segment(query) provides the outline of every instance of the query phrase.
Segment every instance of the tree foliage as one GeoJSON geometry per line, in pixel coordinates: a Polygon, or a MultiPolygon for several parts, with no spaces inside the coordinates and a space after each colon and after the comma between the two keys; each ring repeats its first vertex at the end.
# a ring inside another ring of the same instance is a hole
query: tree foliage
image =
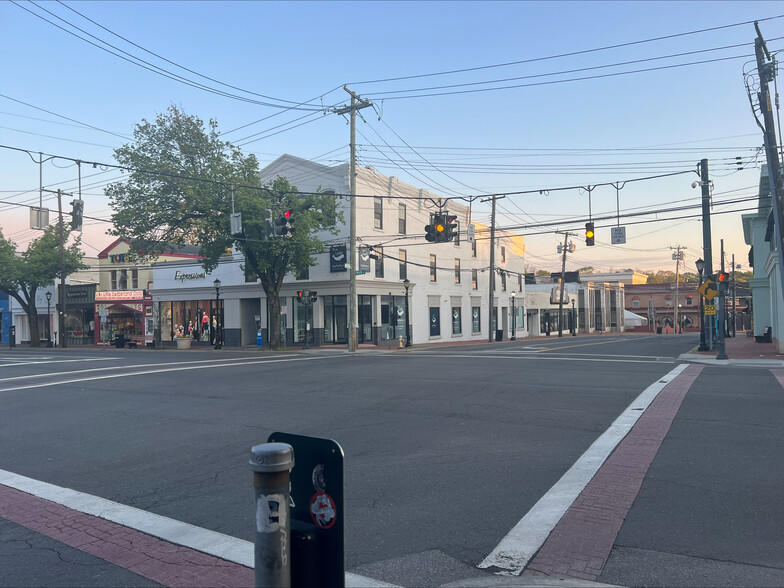
{"type": "MultiPolygon", "coordinates": [[[[265,186],[260,185],[258,163],[254,155],[244,156],[238,148],[220,139],[217,122],[211,119],[206,128],[202,120],[172,105],[152,123],[144,120],[134,130],[134,142],[115,150],[116,160],[129,171],[127,180],[112,184],[105,189],[115,211],[113,233],[130,241],[132,250],[142,257],[153,257],[164,250],[167,244],[199,244],[203,267],[209,272],[218,265],[227,248],[233,245],[245,256],[245,272],[257,275],[268,299],[271,326],[280,324],[279,293],[287,272],[304,270],[315,263],[314,255],[326,250],[317,235],[322,230],[335,231],[339,219],[335,196],[324,194],[301,194],[282,177],[265,186]],[[267,222],[270,209],[275,215],[285,209],[291,210],[295,234],[291,239],[269,237],[267,222]],[[233,210],[242,214],[242,233],[231,235],[230,216],[233,210]]],[[[279,328],[271,328],[271,345],[281,347],[279,328]]]]}
{"type": "MultiPolygon", "coordinates": [[[[25,251],[19,253],[15,243],[7,239],[0,233],[0,290],[7,293],[18,302],[28,317],[30,328],[31,346],[36,347],[40,346],[40,333],[38,325],[38,315],[35,301],[37,290],[53,284],[61,270],[59,225],[52,225],[45,230],[41,236],[30,243],[25,251]]],[[[71,245],[64,247],[64,270],[66,275],[87,267],[82,261],[84,255],[80,250],[80,239],[78,235],[71,245]]],[[[71,231],[63,227],[63,240],[67,243],[71,231]]]]}

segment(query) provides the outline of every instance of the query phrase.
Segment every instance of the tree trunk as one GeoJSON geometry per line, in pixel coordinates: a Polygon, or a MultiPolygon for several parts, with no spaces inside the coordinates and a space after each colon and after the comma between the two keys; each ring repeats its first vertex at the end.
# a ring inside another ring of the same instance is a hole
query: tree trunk
{"type": "Polygon", "coordinates": [[[41,339],[38,321],[38,315],[37,310],[34,304],[30,304],[27,309],[27,313],[30,330],[30,347],[40,347],[40,339],[41,339]]]}

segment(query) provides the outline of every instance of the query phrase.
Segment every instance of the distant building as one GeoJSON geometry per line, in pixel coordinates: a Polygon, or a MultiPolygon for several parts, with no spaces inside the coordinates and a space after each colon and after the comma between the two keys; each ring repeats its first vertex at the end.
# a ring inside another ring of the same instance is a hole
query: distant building
{"type": "Polygon", "coordinates": [[[628,269],[620,272],[600,273],[581,274],[579,278],[581,282],[619,282],[627,285],[644,284],[648,282],[648,276],[632,269],[628,269]]]}

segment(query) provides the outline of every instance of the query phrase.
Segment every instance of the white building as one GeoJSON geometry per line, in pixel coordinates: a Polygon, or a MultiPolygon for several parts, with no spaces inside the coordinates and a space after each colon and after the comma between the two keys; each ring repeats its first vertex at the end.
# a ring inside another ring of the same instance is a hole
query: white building
{"type": "MultiPolygon", "coordinates": [[[[328,249],[303,276],[286,275],[281,291],[282,327],[287,345],[304,344],[306,331],[312,331],[312,345],[348,344],[350,271],[357,271],[357,342],[381,345],[397,345],[400,337],[406,337],[406,290],[404,280],[409,280],[409,319],[412,343],[464,341],[486,341],[499,335],[509,339],[514,324],[516,337],[526,336],[524,276],[524,237],[496,231],[495,258],[496,273],[492,314],[489,302],[489,230],[478,224],[473,244],[465,238],[470,219],[467,206],[453,201],[444,202],[440,197],[381,174],[370,168],[357,168],[356,189],[356,231],[359,262],[349,270],[349,198],[340,196],[350,193],[348,163],[330,167],[285,154],[260,172],[262,185],[281,177],[303,192],[331,192],[338,195],[345,222],[338,226],[338,234],[320,234],[328,249]],[[425,241],[425,227],[440,203],[459,219],[459,239],[444,244],[425,241]],[[316,291],[318,296],[313,307],[298,303],[296,292],[300,290],[316,291]],[[514,321],[510,313],[514,303],[516,317],[514,321]],[[371,246],[378,258],[370,259],[371,246]]],[[[247,281],[241,266],[244,259],[236,251],[208,276],[197,264],[156,264],[154,270],[152,300],[161,316],[176,305],[196,317],[206,306],[213,307],[217,298],[213,281],[220,279],[219,296],[223,326],[222,339],[227,346],[256,344],[257,329],[261,328],[265,345],[269,331],[266,297],[258,280],[247,281]]]]}

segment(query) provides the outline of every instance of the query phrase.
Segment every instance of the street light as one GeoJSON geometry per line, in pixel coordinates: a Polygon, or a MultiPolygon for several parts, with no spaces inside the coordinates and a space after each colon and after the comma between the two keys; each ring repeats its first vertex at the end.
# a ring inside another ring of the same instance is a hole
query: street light
{"type": "Polygon", "coordinates": [[[412,347],[410,328],[409,311],[409,289],[411,285],[410,281],[406,277],[403,282],[405,289],[405,312],[406,334],[406,340],[405,347],[412,347]]]}
{"type": "Polygon", "coordinates": [[[572,336],[576,336],[577,326],[577,318],[575,306],[575,301],[574,296],[571,301],[572,307],[572,322],[573,320],[572,329],[572,336]]]}
{"type": "MultiPolygon", "coordinates": [[[[700,344],[697,351],[708,351],[708,348],[706,344],[706,339],[703,314],[703,297],[700,293],[700,344]]],[[[698,271],[700,287],[702,285],[702,278],[705,267],[705,261],[701,258],[695,262],[698,271]]]]}
{"type": "Polygon", "coordinates": [[[50,302],[52,297],[52,293],[48,290],[45,295],[47,300],[47,346],[48,348],[52,347],[51,334],[51,321],[50,306],[50,302]]]}
{"type": "Polygon", "coordinates": [[[516,293],[512,291],[510,295],[512,304],[512,330],[510,338],[511,342],[512,341],[516,340],[516,314],[515,303],[516,293]]]}
{"type": "Polygon", "coordinates": [[[213,283],[216,291],[216,325],[215,340],[214,349],[221,349],[222,347],[220,339],[220,326],[219,299],[219,292],[221,284],[220,280],[216,278],[213,283]]]}

